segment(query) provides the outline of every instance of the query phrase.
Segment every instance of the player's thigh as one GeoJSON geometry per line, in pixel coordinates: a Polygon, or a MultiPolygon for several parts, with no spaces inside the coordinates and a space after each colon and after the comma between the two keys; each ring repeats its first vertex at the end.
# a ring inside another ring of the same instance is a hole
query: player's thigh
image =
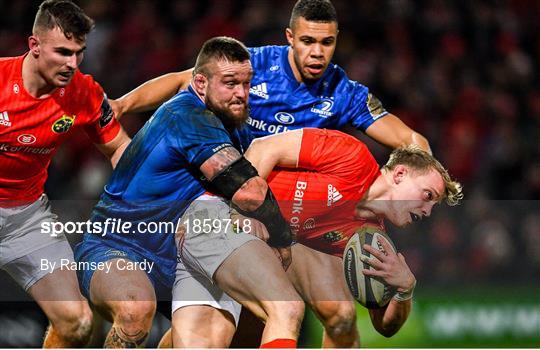
{"type": "Polygon", "coordinates": [[[153,285],[146,273],[141,270],[133,270],[119,269],[117,265],[119,261],[126,260],[125,258],[108,260],[110,269],[106,269],[96,270],[91,277],[89,291],[90,299],[94,306],[110,321],[115,315],[120,313],[137,312],[138,309],[147,315],[149,309],[155,311],[156,303],[156,296],[153,285]]]}
{"type": "Polygon", "coordinates": [[[269,246],[257,238],[241,230],[235,230],[232,225],[227,225],[230,221],[231,211],[228,203],[219,198],[202,195],[198,200],[192,202],[182,217],[181,222],[188,224],[180,244],[178,246],[179,257],[185,265],[197,271],[208,279],[215,281],[220,288],[235,300],[252,309],[259,317],[263,317],[267,314],[261,306],[265,302],[270,305],[276,301],[302,301],[287,278],[281,264],[269,246]],[[198,224],[206,220],[214,224],[206,229],[198,224]]]}
{"type": "Polygon", "coordinates": [[[0,267],[10,274],[13,279],[27,292],[38,281],[52,272],[59,267],[62,260],[73,261],[73,252],[64,235],[60,233],[52,235],[42,228],[43,224],[51,225],[56,224],[56,216],[51,212],[48,198],[44,195],[30,205],[12,208],[0,208],[0,267]]]}
{"type": "Polygon", "coordinates": [[[229,347],[236,328],[234,319],[231,314],[227,312],[208,305],[192,305],[179,308],[173,313],[172,322],[172,339],[174,348],[224,348],[229,347]]]}
{"type": "Polygon", "coordinates": [[[46,195],[42,197],[27,207],[3,209],[4,214],[8,213],[4,218],[4,224],[2,229],[0,246],[3,269],[11,275],[13,279],[33,297],[53,323],[72,320],[77,314],[86,319],[90,317],[90,312],[86,301],[80,292],[75,272],[70,266],[74,261],[72,249],[63,234],[51,235],[42,231],[42,223],[54,224],[56,216],[52,213],[46,195]]]}
{"type": "Polygon", "coordinates": [[[182,260],[178,258],[172,295],[173,329],[173,335],[176,340],[174,347],[195,347],[199,348],[214,347],[228,347],[234,334],[241,310],[241,305],[224,292],[207,277],[197,270],[185,265],[182,260]]]}
{"type": "Polygon", "coordinates": [[[215,279],[218,284],[225,292],[251,310],[259,317],[264,316],[269,307],[275,304],[293,302],[303,303],[301,299],[288,278],[279,260],[267,244],[259,240],[255,240],[247,243],[236,250],[225,260],[215,273],[215,279]]]}
{"type": "Polygon", "coordinates": [[[324,320],[336,315],[336,313],[345,314],[350,314],[354,308],[354,300],[348,288],[344,277],[341,258],[317,251],[300,244],[295,244],[292,249],[293,259],[292,264],[286,273],[306,303],[310,305],[319,317],[324,320]]]}
{"type": "Polygon", "coordinates": [[[47,316],[53,323],[70,320],[76,318],[90,317],[90,310],[86,299],[81,295],[75,272],[67,270],[56,269],[53,273],[49,274],[34,284],[29,290],[29,292],[39,305],[47,316]]]}

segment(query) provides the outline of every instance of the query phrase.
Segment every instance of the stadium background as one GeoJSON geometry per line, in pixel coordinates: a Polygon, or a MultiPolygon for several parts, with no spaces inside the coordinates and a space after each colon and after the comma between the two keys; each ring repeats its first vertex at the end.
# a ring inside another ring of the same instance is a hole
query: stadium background
{"type": "MultiPolygon", "coordinates": [[[[533,0],[496,1],[441,1],[373,0],[335,1],[339,19],[340,34],[334,61],[346,69],[350,77],[368,86],[387,108],[429,139],[434,153],[464,185],[467,200],[458,208],[439,207],[429,220],[400,231],[390,228],[390,233],[418,279],[414,310],[404,329],[391,339],[377,336],[361,307],[359,325],[363,345],[374,347],[498,347],[540,347],[540,185],[540,76],[539,72],[540,40],[540,2],[533,0]]],[[[249,46],[285,44],[284,31],[294,1],[279,0],[135,1],[87,0],[78,2],[97,23],[89,41],[81,71],[94,75],[112,98],[117,98],[148,79],[163,73],[190,68],[202,43],[214,35],[228,35],[242,40],[249,46]]],[[[56,210],[62,218],[85,220],[111,170],[102,156],[92,149],[84,137],[73,137],[57,154],[51,166],[47,192],[59,207],[68,200],[83,203],[87,207],[76,211],[56,210]]],[[[38,308],[18,290],[5,274],[0,274],[0,347],[39,346],[45,321],[38,308]]],[[[0,0],[0,57],[24,54],[35,12],[40,1],[0,0]]],[[[301,339],[305,346],[319,346],[319,332],[309,316],[301,339]]],[[[122,122],[132,136],[148,118],[150,113],[126,115],[122,122]]],[[[380,162],[384,161],[389,151],[367,140],[380,162]]],[[[150,342],[155,342],[166,321],[159,318],[150,342]]]]}

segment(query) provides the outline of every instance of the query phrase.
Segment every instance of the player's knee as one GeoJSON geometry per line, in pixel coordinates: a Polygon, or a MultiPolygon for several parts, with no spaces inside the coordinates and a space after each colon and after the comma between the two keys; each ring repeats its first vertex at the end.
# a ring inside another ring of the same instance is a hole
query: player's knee
{"type": "Polygon", "coordinates": [[[323,320],[326,332],[330,337],[335,338],[348,337],[354,335],[356,330],[356,309],[354,303],[342,302],[335,302],[327,306],[326,318],[323,320]]]}
{"type": "Polygon", "coordinates": [[[271,302],[268,308],[266,308],[268,318],[273,318],[277,320],[282,324],[284,323],[295,324],[299,327],[303,319],[304,314],[305,310],[305,306],[304,302],[300,300],[301,301],[279,301],[271,302]]]}
{"type": "Polygon", "coordinates": [[[75,302],[73,303],[69,303],[63,310],[62,315],[51,320],[53,330],[56,332],[57,336],[65,341],[65,343],[73,347],[78,347],[86,345],[90,339],[92,331],[92,313],[87,303],[75,302]]]}
{"type": "Polygon", "coordinates": [[[152,300],[150,301],[143,301],[139,300],[135,301],[131,300],[131,301],[121,301],[116,308],[114,315],[114,323],[121,326],[128,334],[136,334],[139,332],[147,332],[150,330],[152,322],[156,309],[156,302],[152,300]]]}

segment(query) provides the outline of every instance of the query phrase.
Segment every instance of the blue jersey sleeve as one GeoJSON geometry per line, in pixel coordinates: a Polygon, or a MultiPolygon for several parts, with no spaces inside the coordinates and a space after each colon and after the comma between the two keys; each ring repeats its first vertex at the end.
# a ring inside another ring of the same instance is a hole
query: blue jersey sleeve
{"type": "Polygon", "coordinates": [[[171,131],[171,136],[175,141],[178,152],[185,157],[190,164],[198,168],[207,160],[222,149],[228,147],[233,147],[233,144],[221,121],[210,111],[201,107],[196,107],[181,111],[176,111],[168,110],[168,113],[174,114],[175,121],[174,126],[171,131]]]}
{"type": "Polygon", "coordinates": [[[348,119],[353,126],[358,129],[365,132],[366,129],[378,119],[388,114],[379,99],[370,93],[366,87],[356,82],[351,82],[353,85],[351,101],[346,113],[348,114],[348,119]]]}

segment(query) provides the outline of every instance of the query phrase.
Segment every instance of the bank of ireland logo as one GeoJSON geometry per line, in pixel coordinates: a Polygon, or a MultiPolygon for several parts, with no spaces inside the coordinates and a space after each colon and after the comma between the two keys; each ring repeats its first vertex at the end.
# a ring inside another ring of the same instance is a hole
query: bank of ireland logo
{"type": "Polygon", "coordinates": [[[310,230],[315,228],[315,219],[313,218],[309,218],[304,222],[303,227],[303,229],[306,230],[310,230]]]}
{"type": "Polygon", "coordinates": [[[295,121],[294,116],[289,113],[283,112],[279,112],[275,114],[274,117],[276,121],[282,124],[289,125],[294,123],[295,121]]]}
{"type": "Polygon", "coordinates": [[[327,118],[333,115],[332,109],[334,105],[334,103],[333,99],[329,98],[324,98],[323,100],[313,105],[312,109],[311,107],[311,112],[318,114],[319,116],[323,118],[327,118]]]}
{"type": "Polygon", "coordinates": [[[62,117],[54,122],[52,126],[52,131],[59,134],[67,132],[74,123],[75,118],[75,114],[74,116],[63,115],[62,117]]]}
{"type": "Polygon", "coordinates": [[[18,142],[22,144],[28,145],[32,144],[36,142],[36,138],[34,135],[30,134],[22,134],[17,137],[18,142]]]}

